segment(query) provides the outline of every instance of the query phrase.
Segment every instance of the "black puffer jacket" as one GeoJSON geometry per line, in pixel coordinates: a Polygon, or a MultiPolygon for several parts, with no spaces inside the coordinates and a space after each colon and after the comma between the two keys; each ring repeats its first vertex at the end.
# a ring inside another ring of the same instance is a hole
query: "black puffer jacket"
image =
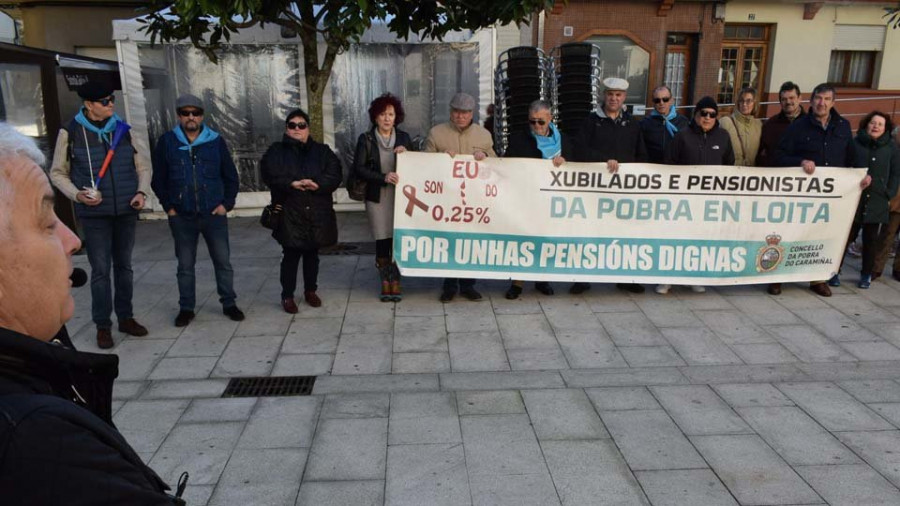
{"type": "Polygon", "coordinates": [[[874,141],[865,131],[860,131],[855,138],[855,152],[857,159],[855,164],[858,168],[868,166],[868,173],[872,178],[872,183],[862,192],[855,219],[856,223],[888,223],[890,219],[890,201],[896,195],[900,181],[900,151],[887,132],[874,141]]]}
{"type": "Polygon", "coordinates": [[[161,505],[184,504],[166,494],[168,487],[139,457],[113,425],[110,417],[112,384],[118,373],[118,356],[79,352],[54,343],[44,342],[0,327],[0,503],[12,505],[95,505],[102,504],[161,505]]]}
{"type": "MultiPolygon", "coordinates": [[[[674,140],[674,136],[670,135],[666,126],[664,117],[660,115],[653,115],[649,114],[643,119],[639,123],[648,154],[648,161],[652,163],[665,163],[665,155],[667,148],[674,140]]],[[[670,122],[680,131],[688,127],[689,121],[685,116],[678,114],[670,122]]]]}
{"type": "Polygon", "coordinates": [[[692,120],[689,127],[678,132],[669,147],[666,158],[666,163],[676,165],[734,165],[735,157],[729,134],[717,124],[709,131],[704,133],[697,123],[692,120]]]}
{"type": "Polygon", "coordinates": [[[574,140],[575,150],[573,161],[582,162],[606,162],[612,159],[622,163],[647,162],[648,156],[639,123],[626,111],[622,111],[619,118],[613,120],[605,116],[601,116],[595,111],[583,120],[577,136],[574,140]]]}
{"type": "MultiPolygon", "coordinates": [[[[537,141],[530,131],[513,132],[509,137],[507,149],[503,157],[535,158],[539,159],[543,158],[543,153],[537,148],[537,141]]],[[[561,156],[568,160],[573,157],[573,147],[569,137],[564,133],[560,132],[561,142],[561,156]]]]}
{"type": "Polygon", "coordinates": [[[340,162],[329,146],[310,139],[304,144],[285,135],[282,141],[272,144],[260,162],[261,176],[270,189],[272,202],[283,206],[283,215],[279,226],[273,233],[273,237],[283,246],[288,248],[313,249],[334,245],[337,241],[337,227],[332,195],[342,182],[342,172],[340,162]],[[303,191],[292,188],[291,182],[309,178],[320,186],[316,191],[303,191]]]}
{"type": "MultiPolygon", "coordinates": [[[[357,178],[367,181],[365,200],[376,203],[380,202],[380,189],[388,184],[384,180],[385,175],[382,171],[374,126],[371,130],[359,136],[355,151],[353,170],[357,178]]],[[[409,134],[396,128],[395,148],[403,145],[407,150],[412,150],[412,142],[409,134]]]]}

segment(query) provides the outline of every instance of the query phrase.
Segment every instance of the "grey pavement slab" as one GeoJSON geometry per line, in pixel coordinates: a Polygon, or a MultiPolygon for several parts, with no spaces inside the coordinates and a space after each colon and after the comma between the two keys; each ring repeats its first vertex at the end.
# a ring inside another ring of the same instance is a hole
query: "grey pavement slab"
{"type": "Polygon", "coordinates": [[[829,363],[808,364],[800,363],[796,364],[797,369],[801,370],[810,379],[824,381],[832,381],[866,379],[893,379],[900,378],[900,361],[879,361],[877,362],[863,362],[829,363]]]}
{"type": "Polygon", "coordinates": [[[391,373],[392,345],[392,334],[388,333],[380,334],[352,334],[342,333],[332,369],[332,375],[384,374],[391,373]]]}
{"type": "Polygon", "coordinates": [[[126,402],[119,410],[113,420],[119,431],[137,452],[155,452],[163,442],[189,404],[190,400],[154,400],[150,401],[134,400],[126,402]]]}
{"type": "Polygon", "coordinates": [[[772,338],[765,329],[758,325],[748,316],[736,310],[719,310],[715,311],[695,311],[696,315],[717,335],[727,344],[761,344],[774,342],[772,338]]]}
{"type": "Polygon", "coordinates": [[[320,422],[312,445],[304,479],[313,481],[356,480],[375,480],[384,478],[386,461],[388,420],[384,418],[369,418],[365,419],[327,419],[320,422]]]}
{"type": "Polygon", "coordinates": [[[589,305],[579,298],[568,299],[562,298],[542,298],[540,301],[541,306],[548,320],[555,331],[578,330],[591,330],[599,328],[600,324],[596,316],[592,311],[589,305]]]}
{"type": "Polygon", "coordinates": [[[651,297],[639,298],[636,302],[643,312],[656,326],[663,327],[690,326],[696,327],[702,325],[701,321],[699,320],[685,303],[678,299],[665,297],[651,297]]]}
{"type": "Polygon", "coordinates": [[[743,504],[801,504],[821,502],[821,498],[757,435],[719,435],[717,436],[696,436],[691,438],[692,442],[732,494],[743,504]]]}
{"type": "Polygon", "coordinates": [[[668,345],[662,345],[658,346],[639,346],[619,347],[618,349],[630,367],[641,367],[664,367],[683,366],[687,363],[682,359],[674,348],[668,345]]]}
{"type": "Polygon", "coordinates": [[[226,320],[201,321],[198,314],[198,318],[191,322],[167,351],[166,357],[185,357],[220,356],[226,347],[237,327],[237,322],[226,320]]]}
{"type": "Polygon", "coordinates": [[[239,448],[276,448],[309,447],[312,440],[312,436],[318,416],[321,402],[321,397],[273,397],[271,398],[260,398],[238,443],[239,448]]]}
{"type": "Polygon", "coordinates": [[[450,356],[448,352],[422,352],[394,353],[392,359],[392,372],[401,374],[414,373],[442,373],[451,371],[450,360],[450,356]]]}
{"type": "Polygon", "coordinates": [[[507,390],[505,391],[462,391],[456,393],[458,411],[459,415],[515,414],[522,414],[526,413],[525,406],[519,391],[513,390],[507,390]]]}
{"type": "Polygon", "coordinates": [[[852,395],[858,400],[864,403],[875,403],[900,402],[900,383],[892,380],[879,380],[850,380],[836,382],[840,387],[852,395]]]}
{"type": "Polygon", "coordinates": [[[334,394],[325,396],[320,419],[339,418],[384,418],[388,417],[390,406],[390,395],[385,393],[374,393],[370,394],[334,394]]]}
{"type": "Polygon", "coordinates": [[[880,341],[864,341],[842,342],[839,346],[859,360],[866,360],[870,361],[881,360],[900,360],[900,349],[893,345],[887,342],[879,340],[880,341]]]}
{"type": "Polygon", "coordinates": [[[291,325],[282,346],[282,353],[335,353],[337,349],[343,321],[341,317],[318,317],[316,318],[297,318],[291,325]]]}
{"type": "Polygon", "coordinates": [[[455,394],[447,392],[440,393],[402,393],[392,394],[391,399],[390,421],[388,439],[389,445],[413,444],[461,443],[461,437],[455,394]]]}
{"type": "Polygon", "coordinates": [[[496,315],[497,322],[506,350],[545,348],[558,349],[558,342],[548,320],[543,314],[529,314],[525,315],[496,315]]]}
{"type": "Polygon", "coordinates": [[[628,312],[626,313],[603,313],[596,315],[613,342],[618,346],[651,346],[666,345],[667,343],[658,329],[642,312],[628,312]]]}
{"type": "MultiPolygon", "coordinates": [[[[857,341],[872,340],[877,339],[875,335],[857,323],[851,318],[836,309],[830,308],[824,309],[811,309],[797,312],[798,315],[825,336],[834,341],[857,341]]],[[[872,323],[878,323],[873,320],[872,323]]]]}
{"type": "Polygon", "coordinates": [[[379,506],[384,505],[384,492],[385,484],[383,480],[371,480],[369,481],[304,481],[300,487],[299,494],[297,499],[296,506],[379,506]]]}
{"type": "Polygon", "coordinates": [[[526,348],[508,349],[506,352],[510,367],[513,371],[532,370],[542,370],[565,369],[569,367],[565,356],[559,347],[553,348],[526,348]]]}
{"type": "Polygon", "coordinates": [[[471,498],[466,467],[465,453],[462,444],[407,444],[387,447],[387,466],[385,490],[385,504],[417,506],[422,505],[464,505],[471,504],[471,498]]]}
{"type": "Polygon", "coordinates": [[[154,399],[181,398],[185,399],[211,397],[220,397],[227,387],[228,380],[224,379],[210,379],[206,380],[174,380],[154,381],[145,389],[141,395],[141,399],[154,399]]]}
{"type": "Polygon", "coordinates": [[[118,378],[125,381],[146,379],[159,361],[163,358],[175,341],[167,339],[127,339],[115,348],[115,352],[120,355],[130,357],[128,361],[120,362],[118,378]]]}
{"type": "Polygon", "coordinates": [[[872,468],[864,464],[856,465],[807,466],[797,467],[797,471],[831,506],[856,506],[893,505],[900,504],[900,491],[872,468]]]}
{"type": "Polygon", "coordinates": [[[749,317],[757,325],[799,324],[803,321],[792,312],[779,303],[777,299],[769,297],[739,295],[726,297],[731,304],[741,312],[749,317]]]}
{"type": "Polygon", "coordinates": [[[391,375],[372,375],[322,376],[317,379],[312,392],[314,395],[338,393],[389,392],[418,391],[437,391],[440,387],[437,374],[395,374],[391,375]]]}
{"type": "Polygon", "coordinates": [[[220,357],[173,357],[160,360],[149,375],[148,379],[153,380],[184,379],[200,379],[209,377],[220,357]]]}
{"type": "Polygon", "coordinates": [[[630,468],[636,470],[706,468],[707,464],[701,457],[664,410],[650,410],[602,411],[601,415],[605,425],[623,454],[630,468]]]}
{"type": "Polygon", "coordinates": [[[601,501],[606,504],[627,505],[649,505],[638,483],[611,440],[597,440],[593,441],[542,441],[541,446],[562,506],[577,506],[595,503],[601,501]]]}
{"type": "Polygon", "coordinates": [[[448,343],[452,372],[489,371],[510,371],[510,365],[499,332],[468,332],[452,333],[448,335],[448,343]]]}
{"type": "Polygon", "coordinates": [[[522,396],[536,434],[539,440],[574,440],[608,438],[609,436],[594,408],[583,390],[578,389],[522,390],[522,396]]]}
{"type": "Polygon", "coordinates": [[[780,390],[802,408],[824,427],[831,431],[880,430],[888,430],[894,427],[866,406],[832,383],[787,383],[776,385],[780,390]]]}
{"type": "Polygon", "coordinates": [[[620,386],[635,386],[688,383],[687,379],[677,368],[669,367],[660,367],[656,368],[620,368],[585,370],[572,370],[560,372],[568,387],[597,387],[620,386]]]}
{"type": "Polygon", "coordinates": [[[447,335],[447,327],[444,315],[440,314],[439,316],[395,316],[393,336],[393,349],[394,353],[415,352],[448,352],[447,335]]]}
{"type": "Polygon", "coordinates": [[[441,390],[498,390],[539,388],[561,388],[565,386],[559,372],[511,372],[507,373],[485,372],[475,372],[471,373],[448,373],[440,375],[441,390]]]}
{"type": "Polygon", "coordinates": [[[900,431],[892,430],[888,431],[850,432],[841,432],[835,434],[842,442],[856,452],[859,456],[896,486],[900,487],[900,431]]]}
{"type": "Polygon", "coordinates": [[[476,506],[556,506],[560,504],[559,497],[548,472],[544,471],[536,474],[504,475],[495,476],[477,475],[470,475],[470,488],[472,496],[472,504],[476,506]]]}
{"type": "Polygon", "coordinates": [[[710,387],[703,385],[692,385],[690,386],[655,386],[650,389],[659,402],[686,435],[736,434],[752,432],[747,425],[710,387]]]}
{"type": "Polygon", "coordinates": [[[706,366],[691,366],[678,369],[691,383],[704,384],[710,384],[744,382],[748,383],[763,382],[796,381],[810,380],[807,374],[798,364],[777,364],[773,365],[728,365],[706,366]]]}
{"type": "Polygon", "coordinates": [[[262,505],[294,505],[308,455],[308,449],[294,448],[273,448],[271,449],[236,449],[228,462],[210,501],[210,505],[232,505],[236,506],[244,504],[262,505]],[[275,461],[279,465],[271,465],[275,461]]]}
{"type": "Polygon", "coordinates": [[[667,470],[639,471],[635,473],[642,487],[654,506],[681,506],[685,505],[700,506],[734,506],[738,504],[716,475],[710,469],[694,469],[692,470],[667,470]]]}
{"type": "Polygon", "coordinates": [[[271,376],[321,376],[331,373],[332,367],[334,360],[334,355],[330,354],[281,354],[275,361],[271,371],[271,376]]]}
{"type": "Polygon", "coordinates": [[[556,332],[556,338],[564,354],[569,367],[580,368],[628,367],[627,364],[615,345],[602,328],[593,330],[561,330],[556,332]]]}
{"type": "Polygon", "coordinates": [[[459,417],[466,454],[466,463],[470,477],[488,477],[522,475],[537,475],[547,473],[547,468],[541,451],[527,415],[484,415],[459,417]]]}
{"type": "Polygon", "coordinates": [[[733,407],[786,406],[792,406],[795,404],[772,385],[763,383],[764,384],[728,384],[712,385],[712,387],[718,394],[722,398],[733,407]]]}
{"type": "Polygon", "coordinates": [[[248,420],[257,402],[258,398],[228,398],[224,399],[196,399],[192,401],[190,405],[181,418],[179,422],[214,422],[237,421],[244,421],[248,420]]]}
{"type": "Polygon", "coordinates": [[[604,388],[589,388],[584,390],[598,411],[629,410],[648,410],[661,408],[656,400],[645,387],[608,387],[604,388]]]}
{"type": "Polygon", "coordinates": [[[738,357],[744,362],[748,364],[769,364],[792,363],[797,362],[799,359],[795,356],[786,348],[782,345],[778,343],[772,343],[770,344],[740,344],[732,345],[731,348],[738,357]]]}
{"type": "Polygon", "coordinates": [[[881,416],[896,426],[900,428],[900,403],[871,403],[867,405],[881,416]]]}
{"type": "Polygon", "coordinates": [[[675,349],[683,360],[689,365],[726,364],[742,364],[741,359],[711,331],[704,327],[676,327],[661,329],[662,334],[675,349]]]}
{"type": "Polygon", "coordinates": [[[267,336],[263,337],[256,337],[236,338],[232,339],[223,353],[211,375],[215,377],[258,376],[266,376],[271,371],[284,337],[280,336],[267,336]]]}

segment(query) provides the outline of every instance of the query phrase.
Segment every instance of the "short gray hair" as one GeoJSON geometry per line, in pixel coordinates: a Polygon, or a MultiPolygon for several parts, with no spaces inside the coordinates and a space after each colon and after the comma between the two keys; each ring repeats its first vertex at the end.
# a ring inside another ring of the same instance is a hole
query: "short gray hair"
{"type": "MultiPolygon", "coordinates": [[[[45,157],[33,139],[21,133],[6,122],[0,122],[0,202],[7,206],[12,200],[13,189],[8,181],[8,170],[5,166],[5,160],[13,157],[22,156],[30,159],[40,166],[44,165],[45,157]]],[[[5,218],[0,224],[0,231],[5,230],[9,219],[5,218]]],[[[0,214],[7,216],[11,214],[4,209],[0,214]]]]}
{"type": "Polygon", "coordinates": [[[657,93],[658,92],[663,90],[667,91],[670,96],[674,95],[673,94],[670,88],[666,85],[660,85],[662,86],[658,86],[652,90],[651,95],[651,97],[657,93]]]}
{"type": "Polygon", "coordinates": [[[552,112],[552,109],[550,103],[544,100],[539,99],[532,102],[529,106],[529,113],[536,113],[542,110],[547,110],[552,112]]]}

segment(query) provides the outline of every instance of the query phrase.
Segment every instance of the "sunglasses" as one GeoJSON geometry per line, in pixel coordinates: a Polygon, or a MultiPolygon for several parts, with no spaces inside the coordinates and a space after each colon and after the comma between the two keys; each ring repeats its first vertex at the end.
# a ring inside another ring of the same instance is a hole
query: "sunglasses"
{"type": "Polygon", "coordinates": [[[98,103],[105,107],[109,105],[110,104],[115,102],[115,98],[114,96],[110,96],[110,97],[97,100],[93,100],[92,102],[98,103]]]}
{"type": "Polygon", "coordinates": [[[543,126],[547,124],[548,123],[544,120],[540,119],[535,120],[529,119],[528,122],[532,125],[538,125],[543,126]]]}
{"type": "Polygon", "coordinates": [[[667,103],[671,100],[671,97],[665,97],[663,98],[654,98],[653,101],[654,104],[667,103]]]}
{"type": "Polygon", "coordinates": [[[699,115],[704,118],[708,118],[712,119],[717,117],[717,112],[701,111],[700,110],[699,115]]]}
{"type": "Polygon", "coordinates": [[[202,117],[204,113],[202,112],[204,111],[196,110],[180,110],[179,112],[178,110],[178,115],[182,117],[202,117]]]}
{"type": "Polygon", "coordinates": [[[296,129],[303,130],[307,129],[308,125],[307,123],[303,122],[287,122],[287,125],[286,125],[288,129],[292,130],[296,129]]]}

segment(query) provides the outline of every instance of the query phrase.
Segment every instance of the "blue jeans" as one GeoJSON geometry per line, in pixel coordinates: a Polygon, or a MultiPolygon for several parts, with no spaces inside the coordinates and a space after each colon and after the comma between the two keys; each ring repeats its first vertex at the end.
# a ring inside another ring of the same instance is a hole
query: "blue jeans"
{"type": "Polygon", "coordinates": [[[235,306],[236,295],[233,286],[233,270],[230,263],[230,251],[227,220],[227,216],[211,215],[177,215],[168,217],[168,222],[173,235],[176,256],[178,261],[177,278],[179,293],[179,305],[181,310],[193,311],[196,303],[195,282],[195,267],[198,239],[201,234],[206,243],[214,268],[219,298],[224,308],[235,306]]]}
{"type": "Polygon", "coordinates": [[[84,239],[91,270],[92,319],[98,329],[111,329],[111,314],[114,308],[117,317],[120,321],[133,316],[132,298],[133,292],[133,273],[131,260],[135,237],[137,213],[118,216],[80,218],[84,235],[84,239]],[[113,298],[110,276],[111,266],[114,274],[115,294],[113,298]]]}

